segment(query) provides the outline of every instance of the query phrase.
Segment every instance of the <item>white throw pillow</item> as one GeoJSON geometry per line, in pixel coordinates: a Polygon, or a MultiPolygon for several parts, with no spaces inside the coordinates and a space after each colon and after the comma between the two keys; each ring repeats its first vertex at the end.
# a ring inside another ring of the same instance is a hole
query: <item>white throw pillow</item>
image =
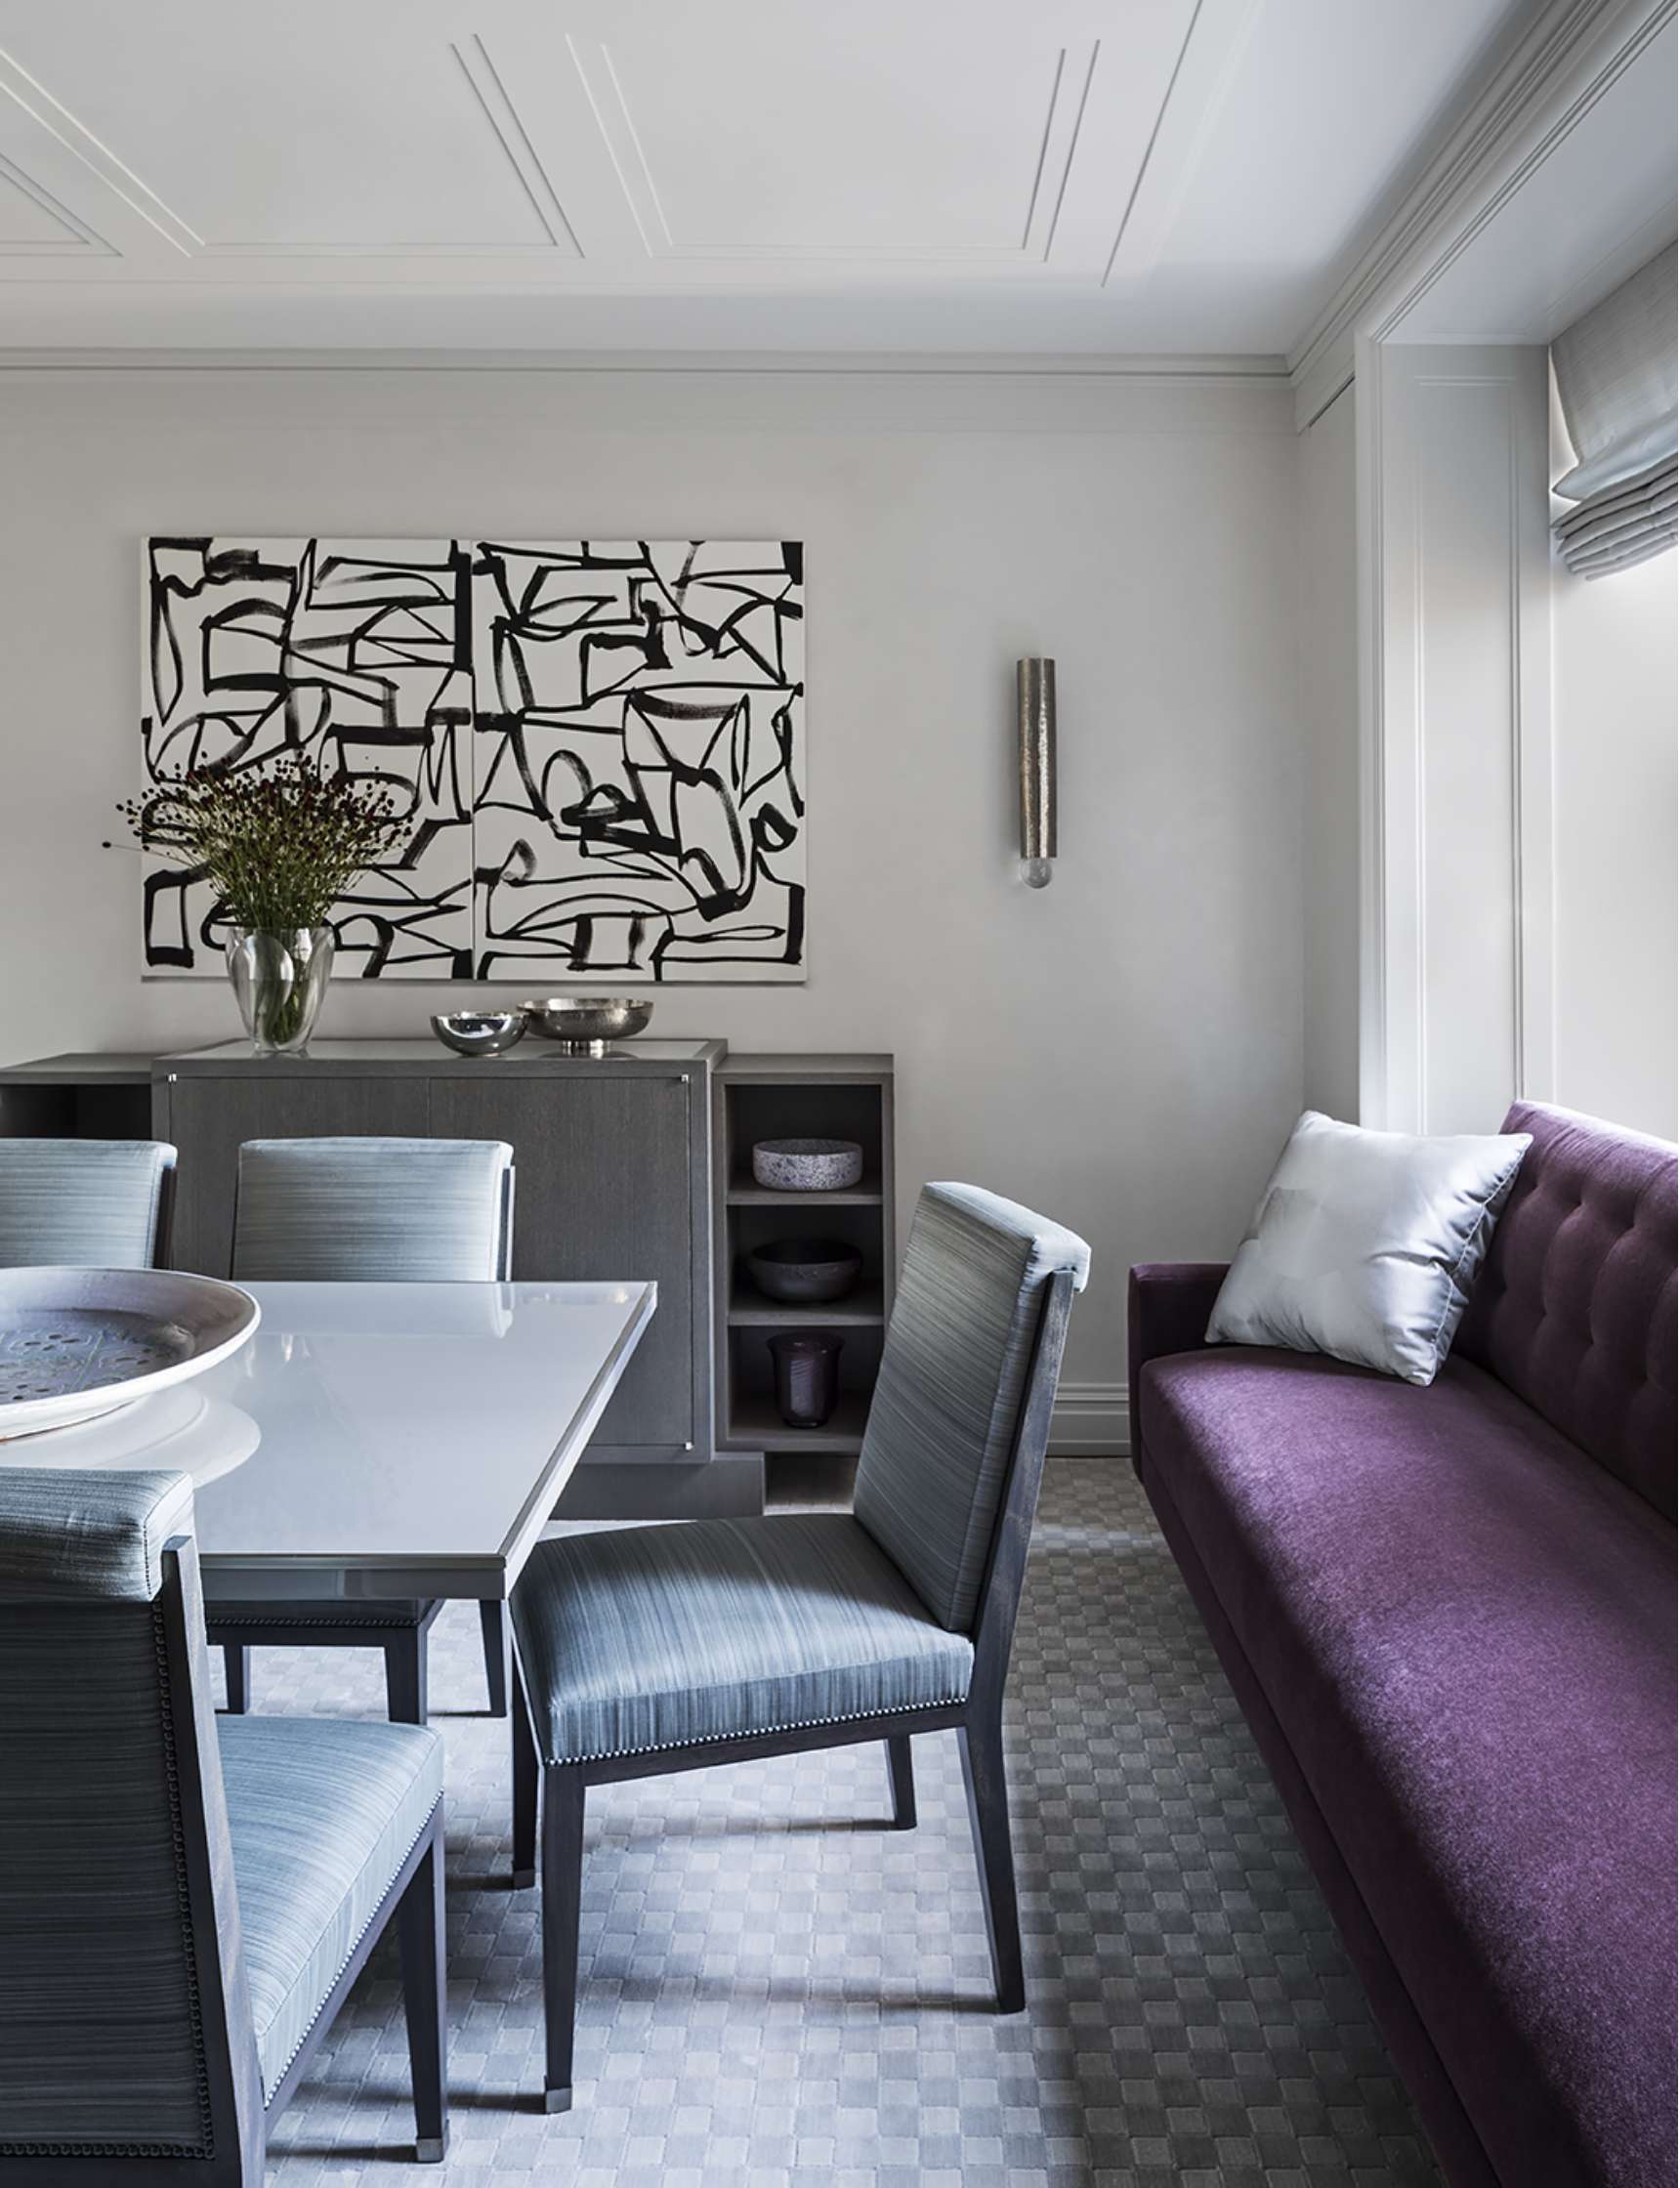
{"type": "Polygon", "coordinates": [[[1447,1356],[1496,1220],[1532,1140],[1530,1134],[1422,1137],[1362,1129],[1308,1111],[1292,1132],[1220,1291],[1206,1332],[1207,1341],[1316,1351],[1427,1386],[1447,1356]]]}

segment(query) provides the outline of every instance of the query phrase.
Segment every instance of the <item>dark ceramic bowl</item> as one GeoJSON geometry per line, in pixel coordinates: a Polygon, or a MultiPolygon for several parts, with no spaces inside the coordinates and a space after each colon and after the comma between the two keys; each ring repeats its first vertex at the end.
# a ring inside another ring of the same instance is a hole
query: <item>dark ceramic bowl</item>
{"type": "Polygon", "coordinates": [[[858,1283],[861,1259],[858,1249],[841,1241],[802,1239],[776,1241],[750,1251],[747,1256],[748,1270],[756,1287],[769,1299],[787,1304],[827,1304],[848,1297],[858,1283]]]}

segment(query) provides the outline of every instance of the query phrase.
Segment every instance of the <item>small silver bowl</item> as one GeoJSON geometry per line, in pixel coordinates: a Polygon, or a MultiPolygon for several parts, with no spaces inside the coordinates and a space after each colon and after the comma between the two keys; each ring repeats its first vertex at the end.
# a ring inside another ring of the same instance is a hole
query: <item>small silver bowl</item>
{"type": "Polygon", "coordinates": [[[523,1009],[503,1012],[463,1012],[434,1015],[431,1020],[433,1031],[443,1045],[463,1057],[493,1057],[513,1048],[524,1036],[527,1029],[527,1014],[523,1009]]]}
{"type": "Polygon", "coordinates": [[[653,1002],[627,998],[556,996],[524,1004],[530,1031],[557,1043],[562,1055],[605,1057],[611,1042],[627,1039],[641,1032],[651,1020],[653,1002]]]}

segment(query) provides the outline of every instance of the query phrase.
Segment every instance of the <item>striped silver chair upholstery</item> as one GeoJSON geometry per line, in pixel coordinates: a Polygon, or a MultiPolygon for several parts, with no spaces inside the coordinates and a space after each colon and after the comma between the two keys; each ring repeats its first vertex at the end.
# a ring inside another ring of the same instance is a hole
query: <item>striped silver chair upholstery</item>
{"type": "Polygon", "coordinates": [[[540,1785],[547,2109],[570,2105],[585,1792],[590,1785],[844,1743],[885,1741],[896,1826],[915,1823],[910,1737],[944,1728],[957,1731],[970,1798],[1000,2010],[1020,2010],[1026,1996],[1003,1768],[1001,1699],[1071,1298],[1087,1280],[1090,1250],[1078,1237],[1016,1204],[969,1186],[939,1184],[921,1195],[864,1438],[853,1514],[781,1516],[585,1534],[537,1545],[512,1596],[519,1680],[515,1705],[515,1884],[534,1882],[540,1785]]]}
{"type": "Polygon", "coordinates": [[[78,1139],[0,1138],[0,1267],[84,1266],[117,1268],[152,1268],[166,1259],[177,1150],[163,1142],[78,1139]]]}
{"type": "Polygon", "coordinates": [[[250,1141],[240,1146],[237,1177],[232,1272],[235,1280],[353,1282],[496,1281],[509,1276],[513,1181],[512,1148],[505,1142],[371,1136],[250,1141]]]}
{"type": "Polygon", "coordinates": [[[269,2125],[295,2089],[362,1963],[393,1915],[399,1924],[420,2159],[441,2159],[446,2138],[442,1934],[441,1746],[421,1727],[318,1719],[212,1717],[189,1483],[181,1473],[11,1467],[0,1471],[0,2175],[33,2183],[259,2188],[269,2125]]]}
{"type": "MultiPolygon", "coordinates": [[[[489,1282],[506,1280],[511,1270],[514,1171],[511,1147],[505,1142],[373,1136],[250,1141],[239,1148],[231,1274],[239,1281],[392,1282],[489,1282]]],[[[429,1600],[349,1604],[337,1600],[278,1603],[216,1602],[211,1606],[210,1640],[224,1649],[229,1711],[242,1714],[248,1704],[252,1646],[296,1645],[381,1648],[385,1656],[389,1712],[394,1719],[424,1723],[427,1711],[426,1640],[441,1605],[429,1600]]],[[[490,1712],[507,1714],[510,1639],[505,1605],[485,1602],[481,1609],[490,1712]]]]}

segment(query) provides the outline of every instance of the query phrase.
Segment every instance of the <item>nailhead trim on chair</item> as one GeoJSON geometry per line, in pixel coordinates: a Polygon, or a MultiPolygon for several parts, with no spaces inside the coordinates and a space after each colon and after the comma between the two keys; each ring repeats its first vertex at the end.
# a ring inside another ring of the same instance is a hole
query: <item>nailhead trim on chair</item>
{"type": "MultiPolygon", "coordinates": [[[[281,1616],[206,1617],[206,1630],[236,1630],[244,1625],[286,1626],[307,1629],[326,1628],[343,1631],[413,1631],[420,1620],[373,1618],[357,1618],[354,1622],[329,1617],[281,1616]]],[[[210,1646],[224,1645],[213,1641],[210,1646]]]]}
{"type": "Polygon", "coordinates": [[[196,2070],[201,2135],[196,2145],[139,2142],[0,2142],[0,2158],[106,2158],[204,2161],[214,2158],[215,2148],[198,1975],[186,1872],[179,1772],[169,1707],[170,1683],[163,1620],[155,1605],[152,1616],[159,1685],[164,1769],[182,1923],[191,2035],[196,2070]]]}
{"type": "Polygon", "coordinates": [[[159,1682],[166,1785],[176,1861],[177,1889],[180,1903],[188,1988],[189,2021],[198,2085],[202,2155],[214,2156],[214,2134],[199,1978],[187,1875],[179,1770],[170,1708],[170,1678],[162,1610],[154,1605],[153,1620],[159,1682]]]}
{"type": "MultiPolygon", "coordinates": [[[[796,1720],[769,1726],[755,1727],[750,1733],[729,1732],[696,1735],[678,1741],[668,1741],[633,1747],[617,1748],[561,1759],[544,1757],[544,1768],[559,1768],[659,1752],[676,1751],[703,1745],[777,1736],[783,1733],[848,1722],[864,1722],[872,1718],[903,1713],[898,1711],[861,1710],[806,1720],[796,1720]]],[[[914,1704],[919,1709],[960,1705],[968,1698],[965,1692],[914,1704]]]]}
{"type": "MultiPolygon", "coordinates": [[[[370,1914],[367,1919],[350,1942],[319,2007],[310,2022],[301,2033],[297,2041],[273,2078],[276,2087],[307,2041],[311,2033],[319,2021],[321,2012],[343,1973],[384,1904],[383,1900],[370,1914]]],[[[441,1794],[402,1853],[398,1865],[398,1872],[431,1826],[441,1804],[441,1794]]],[[[441,1860],[442,1851],[440,1846],[439,1854],[441,1860]]]]}

